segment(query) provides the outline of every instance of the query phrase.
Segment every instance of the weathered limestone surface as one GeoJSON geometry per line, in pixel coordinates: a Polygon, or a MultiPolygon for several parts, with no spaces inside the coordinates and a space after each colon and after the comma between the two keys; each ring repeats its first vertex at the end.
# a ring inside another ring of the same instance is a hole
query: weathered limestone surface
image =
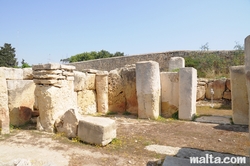
{"type": "Polygon", "coordinates": [[[7,84],[6,82],[4,70],[3,68],[0,68],[0,134],[9,134],[10,130],[9,129],[9,116],[8,99],[7,84]]]}
{"type": "Polygon", "coordinates": [[[123,84],[123,89],[125,100],[125,111],[130,113],[133,114],[138,114],[138,104],[136,90],[136,70],[135,65],[129,65],[131,66],[126,66],[121,69],[121,76],[123,84]]]}
{"type": "Polygon", "coordinates": [[[35,100],[34,93],[35,89],[35,85],[33,81],[31,80],[7,80],[8,98],[8,103],[9,109],[10,115],[9,113],[10,119],[10,124],[17,126],[23,125],[24,124],[30,120],[33,109],[33,107],[35,100]]]}
{"type": "Polygon", "coordinates": [[[67,110],[76,108],[76,100],[73,88],[74,88],[73,83],[73,81],[62,80],[62,87],[57,87],[49,85],[37,85],[35,91],[35,95],[38,102],[37,105],[38,105],[39,115],[39,121],[43,129],[44,130],[48,132],[53,132],[54,130],[54,124],[56,120],[58,117],[63,115],[67,110]]]}
{"type": "Polygon", "coordinates": [[[25,68],[21,69],[23,70],[23,80],[33,80],[33,72],[32,68],[25,68]]]}
{"type": "Polygon", "coordinates": [[[180,68],[184,68],[185,66],[185,59],[181,57],[171,57],[169,61],[169,71],[171,72],[172,71],[180,68]]]}
{"type": "Polygon", "coordinates": [[[108,112],[108,73],[107,71],[103,71],[101,72],[97,72],[96,75],[96,85],[97,101],[97,107],[98,112],[103,113],[104,113],[104,114],[108,112]]]}
{"type": "Polygon", "coordinates": [[[80,116],[77,111],[78,110],[71,109],[67,111],[66,111],[62,117],[57,120],[56,119],[55,125],[57,132],[62,133],[64,133],[66,137],[71,138],[73,138],[77,136],[78,123],[79,123],[80,116]]]}
{"type": "Polygon", "coordinates": [[[223,93],[223,97],[221,98],[231,100],[231,91],[227,90],[223,93]]]}
{"type": "Polygon", "coordinates": [[[97,106],[96,99],[97,101],[96,95],[96,91],[94,90],[84,90],[77,92],[77,103],[78,105],[82,110],[83,111],[79,113],[83,114],[93,114],[97,112],[97,106]]]}
{"type": "MultiPolygon", "coordinates": [[[[248,97],[248,101],[250,104],[250,35],[246,37],[244,42],[244,46],[245,60],[245,67],[246,81],[247,87],[248,97]]],[[[248,110],[249,116],[250,114],[250,107],[248,110]]],[[[249,120],[248,124],[250,125],[250,117],[249,120]]]]}
{"type": "Polygon", "coordinates": [[[231,91],[231,83],[230,79],[227,79],[226,82],[226,88],[231,91]]]}
{"type": "Polygon", "coordinates": [[[88,143],[93,144],[104,146],[111,142],[115,137],[116,139],[116,125],[114,120],[108,118],[98,117],[85,117],[79,121],[78,128],[78,137],[83,141],[88,143]]]}
{"type": "Polygon", "coordinates": [[[75,91],[77,92],[85,89],[85,86],[86,74],[82,72],[76,71],[74,71],[74,91],[75,91]]]}
{"type": "Polygon", "coordinates": [[[96,85],[95,87],[96,81],[95,79],[96,75],[95,74],[91,74],[87,73],[86,76],[85,85],[85,89],[90,90],[96,90],[96,85]]]}
{"type": "Polygon", "coordinates": [[[247,125],[249,117],[248,118],[249,113],[248,112],[249,108],[249,104],[247,90],[245,72],[245,66],[234,66],[230,67],[231,86],[232,100],[233,120],[234,123],[237,124],[243,124],[247,125]]]}
{"type": "Polygon", "coordinates": [[[125,112],[126,108],[126,102],[125,97],[123,84],[123,80],[120,74],[120,70],[113,70],[109,72],[108,83],[109,84],[108,91],[108,96],[109,102],[108,100],[109,106],[109,111],[114,112],[118,112],[122,113],[125,112]]]}
{"type": "Polygon", "coordinates": [[[138,117],[141,118],[148,118],[157,119],[160,114],[161,106],[161,97],[160,78],[159,63],[152,61],[142,61],[136,63],[136,85],[138,104],[138,117]]]}
{"type": "Polygon", "coordinates": [[[131,66],[126,66],[122,68],[110,71],[109,73],[108,82],[109,86],[108,90],[109,102],[109,111],[114,112],[118,112],[122,113],[126,111],[131,113],[133,114],[137,114],[138,112],[138,106],[136,90],[136,78],[135,65],[129,65],[131,66]]]}
{"type": "Polygon", "coordinates": [[[205,99],[206,91],[206,86],[197,86],[197,91],[196,98],[197,102],[199,100],[204,100],[205,99]]]}
{"type": "Polygon", "coordinates": [[[2,67],[0,67],[4,69],[5,76],[6,80],[22,80],[23,78],[23,69],[12,68],[2,67]]]}
{"type": "Polygon", "coordinates": [[[192,119],[196,112],[196,102],[197,84],[197,70],[191,67],[187,67],[185,68],[181,68],[179,72],[179,110],[178,115],[179,113],[179,119],[188,120],[192,120],[192,119]]]}
{"type": "Polygon", "coordinates": [[[161,72],[160,76],[161,80],[161,116],[162,116],[166,118],[172,117],[173,114],[178,111],[179,103],[179,73],[173,72],[161,72]]]}
{"type": "Polygon", "coordinates": [[[214,100],[218,100],[222,98],[223,97],[223,93],[226,89],[225,90],[226,86],[226,79],[219,79],[221,80],[216,80],[208,83],[208,85],[206,91],[206,97],[207,99],[211,99],[211,89],[213,89],[214,93],[213,98],[214,100]]]}

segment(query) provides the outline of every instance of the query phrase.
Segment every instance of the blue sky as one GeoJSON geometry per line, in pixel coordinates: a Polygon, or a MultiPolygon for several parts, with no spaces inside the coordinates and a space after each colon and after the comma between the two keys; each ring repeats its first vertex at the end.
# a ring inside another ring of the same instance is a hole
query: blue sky
{"type": "Polygon", "coordinates": [[[16,53],[19,63],[23,58],[28,64],[33,64],[53,62],[60,62],[60,60],[82,52],[99,51],[103,49],[113,53],[117,51],[123,52],[127,55],[133,55],[146,53],[161,52],[177,50],[199,50],[200,47],[208,42],[210,50],[232,50],[235,45],[235,41],[242,45],[244,44],[244,38],[250,34],[250,0],[143,0],[42,0],[0,0],[0,47],[9,42],[16,49],[16,53]]]}

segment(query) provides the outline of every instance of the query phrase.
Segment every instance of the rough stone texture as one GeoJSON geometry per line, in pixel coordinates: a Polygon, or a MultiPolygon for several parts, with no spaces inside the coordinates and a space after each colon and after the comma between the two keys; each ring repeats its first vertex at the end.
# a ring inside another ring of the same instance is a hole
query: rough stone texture
{"type": "Polygon", "coordinates": [[[8,103],[9,109],[10,115],[9,113],[10,119],[10,124],[17,126],[23,125],[30,120],[33,109],[33,107],[35,100],[34,93],[35,89],[35,85],[33,81],[31,80],[7,80],[8,98],[8,103]]]}
{"type": "Polygon", "coordinates": [[[96,94],[96,91],[92,90],[85,90],[77,92],[77,103],[78,105],[82,110],[81,114],[93,114],[97,112],[96,94]]]}
{"type": "Polygon", "coordinates": [[[77,136],[77,129],[80,117],[78,114],[77,110],[71,109],[67,111],[62,116],[62,117],[58,119],[55,123],[55,126],[58,133],[64,133],[66,137],[71,138],[73,138],[77,136]]]}
{"type": "Polygon", "coordinates": [[[33,72],[32,68],[23,68],[23,80],[33,80],[33,72]]]}
{"type": "Polygon", "coordinates": [[[181,57],[171,57],[169,61],[169,71],[171,72],[172,71],[180,68],[184,68],[185,66],[185,59],[181,57]]]}
{"type": "Polygon", "coordinates": [[[214,92],[213,99],[216,100],[222,99],[223,95],[223,93],[226,89],[226,79],[219,79],[221,80],[216,80],[208,83],[208,86],[206,90],[206,97],[207,99],[211,99],[211,88],[212,88],[214,92]]]}
{"type": "Polygon", "coordinates": [[[130,65],[132,66],[126,66],[120,69],[113,70],[109,72],[108,82],[109,86],[108,92],[109,100],[109,111],[114,112],[124,113],[125,111],[129,112],[133,114],[138,114],[138,105],[136,91],[136,78],[135,65],[130,65]]]}
{"type": "Polygon", "coordinates": [[[126,103],[124,89],[123,84],[123,80],[120,74],[120,70],[113,70],[109,72],[108,83],[109,84],[108,91],[109,107],[109,111],[114,112],[118,112],[122,113],[125,112],[126,108],[126,103]]]}
{"type": "Polygon", "coordinates": [[[136,63],[136,85],[138,104],[138,117],[141,118],[148,118],[157,119],[160,114],[161,106],[161,97],[160,76],[159,65],[157,62],[151,61],[144,61],[136,63]]]}
{"type": "Polygon", "coordinates": [[[231,91],[227,90],[223,93],[223,99],[231,100],[231,91]]]}
{"type": "Polygon", "coordinates": [[[185,68],[181,68],[179,72],[179,109],[178,116],[179,114],[179,119],[188,120],[192,120],[192,119],[196,112],[196,102],[197,84],[197,70],[191,67],[187,67],[185,68]]]}
{"type": "MultiPolygon", "coordinates": [[[[72,63],[69,64],[75,66],[77,71],[82,71],[85,69],[92,69],[104,71],[110,71],[115,69],[124,67],[126,65],[131,65],[136,63],[140,61],[155,61],[159,63],[160,71],[168,71],[169,67],[169,61],[171,57],[185,57],[190,55],[199,54],[200,54],[200,51],[171,51],[167,52],[155,53],[136,55],[124,56],[119,57],[107,58],[85,61],[72,63]]],[[[235,51],[206,51],[206,54],[212,54],[218,56],[223,59],[233,58],[235,51]]]]}
{"type": "Polygon", "coordinates": [[[91,74],[87,73],[86,76],[85,85],[85,89],[90,90],[95,90],[96,89],[95,82],[96,84],[95,79],[96,75],[95,74],[91,74]]]}
{"type": "Polygon", "coordinates": [[[196,122],[213,123],[218,124],[231,124],[230,115],[229,117],[221,116],[202,116],[200,117],[195,119],[196,122]]]}
{"type": "Polygon", "coordinates": [[[7,84],[6,82],[4,70],[3,68],[0,68],[0,134],[9,134],[10,130],[9,129],[9,116],[8,99],[7,84]]]}
{"type": "Polygon", "coordinates": [[[48,132],[53,132],[54,130],[54,126],[55,120],[59,118],[58,117],[63,115],[67,110],[76,108],[76,97],[74,92],[74,88],[73,81],[62,80],[62,87],[60,88],[54,86],[46,85],[37,85],[35,91],[36,98],[38,103],[37,102],[39,113],[39,121],[41,125],[42,129],[48,132]]]}
{"type": "Polygon", "coordinates": [[[22,80],[23,78],[23,70],[21,69],[14,68],[0,67],[4,69],[5,76],[6,80],[22,80]]]}
{"type": "Polygon", "coordinates": [[[88,143],[93,144],[104,146],[111,142],[115,137],[116,139],[116,126],[115,121],[108,118],[98,117],[85,117],[79,121],[78,128],[78,137],[83,141],[88,143]]]}
{"type": "Polygon", "coordinates": [[[74,91],[78,92],[79,91],[84,90],[85,87],[86,75],[85,73],[77,71],[74,71],[74,91]]]}
{"type": "Polygon", "coordinates": [[[108,111],[108,72],[106,71],[104,72],[97,72],[96,75],[96,85],[97,101],[97,107],[98,112],[106,114],[108,111]]]}
{"type": "Polygon", "coordinates": [[[138,114],[138,105],[136,89],[136,70],[135,65],[131,65],[129,66],[127,65],[121,69],[121,75],[123,86],[123,91],[125,99],[125,111],[130,113],[133,114],[138,114]]]}
{"type": "Polygon", "coordinates": [[[233,66],[231,67],[230,67],[231,87],[232,100],[233,120],[234,123],[237,124],[243,124],[248,125],[249,113],[249,103],[248,98],[246,81],[245,72],[245,66],[233,66]]]}
{"type": "Polygon", "coordinates": [[[196,101],[200,100],[204,100],[205,99],[206,91],[206,86],[197,86],[196,100],[196,101]]]}
{"type": "Polygon", "coordinates": [[[172,117],[173,114],[178,111],[179,103],[179,74],[175,72],[162,72],[160,73],[161,83],[161,116],[162,116],[166,118],[172,117]]]}
{"type": "Polygon", "coordinates": [[[231,91],[231,83],[230,79],[227,79],[226,82],[226,88],[231,91]]]}
{"type": "MultiPolygon", "coordinates": [[[[245,70],[246,78],[247,92],[249,97],[248,98],[248,103],[250,103],[250,35],[246,37],[244,42],[244,46],[245,60],[245,70]]],[[[249,117],[250,115],[250,106],[248,109],[249,117]]],[[[248,125],[250,126],[250,117],[249,120],[248,125]]],[[[250,128],[249,129],[249,138],[250,136],[250,128]]]]}

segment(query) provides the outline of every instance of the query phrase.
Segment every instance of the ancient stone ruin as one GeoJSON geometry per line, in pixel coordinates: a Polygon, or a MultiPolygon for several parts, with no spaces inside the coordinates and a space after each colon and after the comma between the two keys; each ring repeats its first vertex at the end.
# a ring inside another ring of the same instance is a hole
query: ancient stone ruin
{"type": "Polygon", "coordinates": [[[126,66],[109,71],[102,71],[90,69],[77,70],[75,66],[65,65],[52,63],[39,65],[35,65],[31,68],[25,69],[0,68],[0,122],[1,134],[9,134],[9,125],[20,126],[30,121],[36,122],[37,130],[49,132],[56,132],[63,133],[69,138],[79,137],[82,141],[103,146],[111,142],[116,136],[116,125],[114,120],[108,118],[93,116],[94,115],[106,114],[110,112],[134,114],[143,119],[156,119],[160,116],[168,118],[178,111],[179,119],[186,120],[192,120],[196,112],[196,100],[211,99],[211,90],[214,90],[213,99],[232,99],[233,117],[234,124],[248,124],[249,101],[248,82],[248,71],[250,67],[247,61],[250,56],[250,36],[245,39],[246,66],[231,67],[231,80],[227,79],[212,80],[202,79],[197,79],[197,72],[195,68],[185,67],[184,58],[178,57],[174,57],[170,58],[168,66],[168,72],[160,70],[158,62],[152,61],[139,61],[135,64],[126,66]]]}

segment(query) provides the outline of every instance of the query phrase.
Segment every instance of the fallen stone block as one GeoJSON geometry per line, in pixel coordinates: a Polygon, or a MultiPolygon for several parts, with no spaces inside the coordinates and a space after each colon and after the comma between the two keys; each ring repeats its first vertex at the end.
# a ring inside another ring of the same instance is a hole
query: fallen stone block
{"type": "Polygon", "coordinates": [[[98,117],[85,117],[79,121],[78,128],[78,137],[83,141],[92,144],[104,146],[108,144],[115,138],[116,138],[116,125],[114,120],[108,118],[98,117]]]}
{"type": "Polygon", "coordinates": [[[77,129],[80,116],[76,110],[72,109],[66,111],[62,117],[57,120],[56,119],[55,126],[58,133],[64,133],[66,137],[71,138],[73,138],[77,136],[77,129]]]}

